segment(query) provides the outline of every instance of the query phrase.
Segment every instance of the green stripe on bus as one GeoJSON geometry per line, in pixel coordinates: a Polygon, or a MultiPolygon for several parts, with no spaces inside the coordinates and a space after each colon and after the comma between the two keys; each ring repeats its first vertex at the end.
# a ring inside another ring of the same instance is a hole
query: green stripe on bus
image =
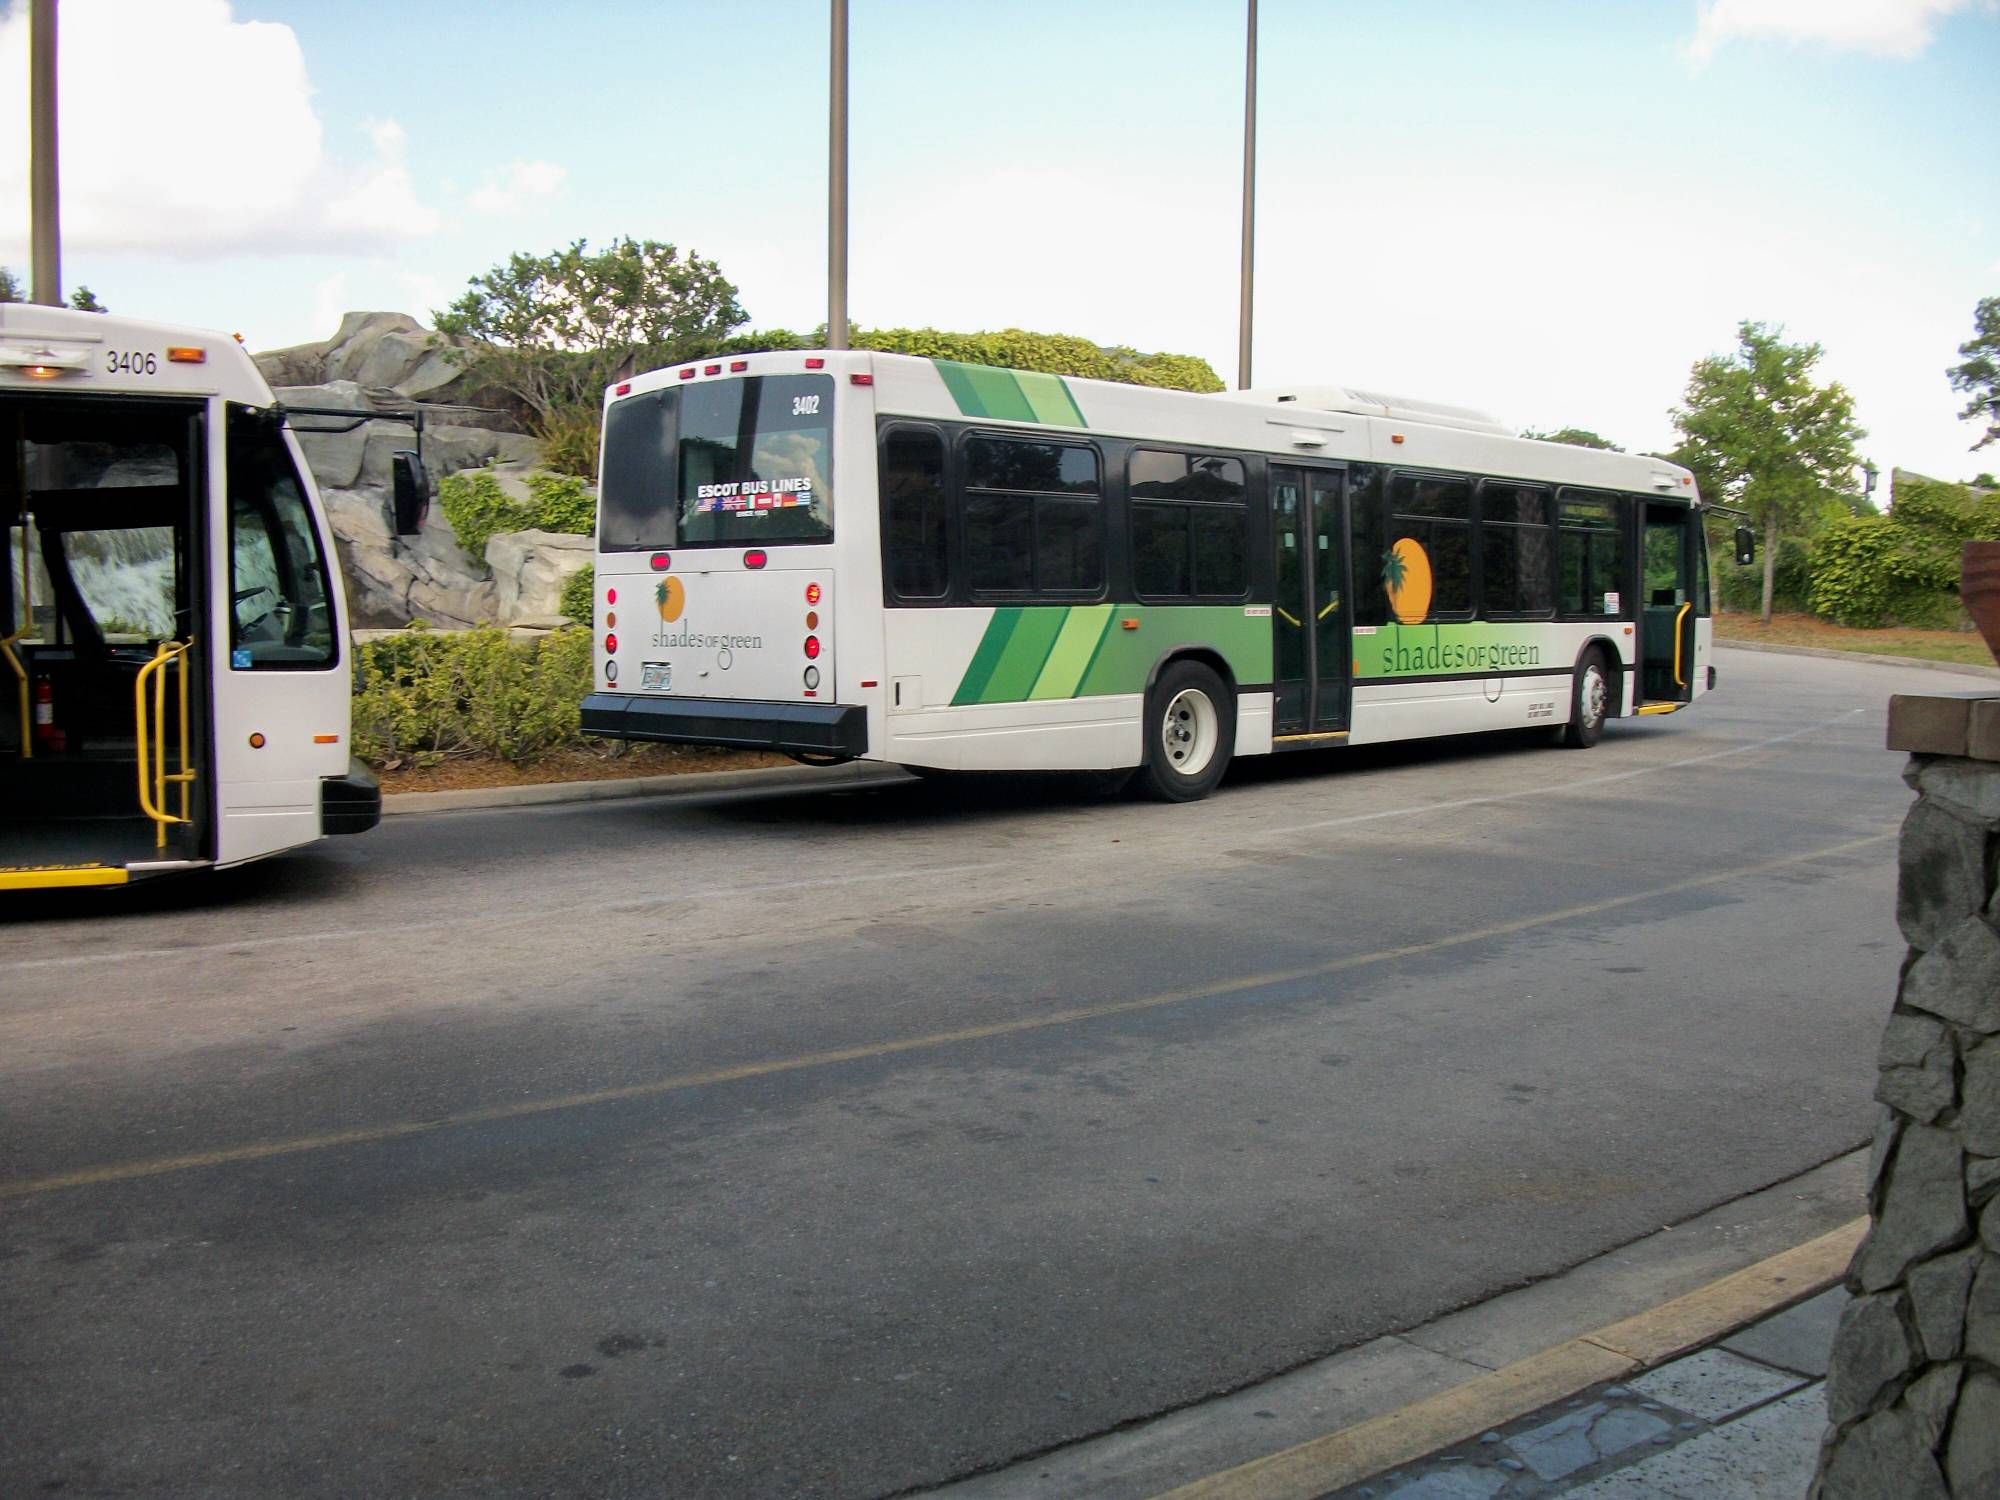
{"type": "Polygon", "coordinates": [[[1070,611],[1065,608],[1038,608],[1023,610],[998,663],[980,695],[979,701],[985,703],[1022,701],[1026,699],[1045,665],[1070,611]]]}
{"type": "Polygon", "coordinates": [[[1081,413],[1063,380],[1055,374],[1020,372],[1015,378],[1025,398],[1034,412],[1036,420],[1045,424],[1081,427],[1085,425],[1081,413]]]}
{"type": "Polygon", "coordinates": [[[1111,605],[1072,607],[1042,669],[1027,696],[1031,700],[1057,699],[1073,697],[1087,667],[1094,658],[1103,635],[1110,626],[1111,605]]]}
{"type": "Polygon", "coordinates": [[[1024,611],[1019,608],[1001,608],[994,611],[980,642],[952,700],[954,706],[980,703],[986,687],[1024,611]]]}
{"type": "Polygon", "coordinates": [[[1087,425],[1065,381],[1057,375],[1031,372],[1018,372],[934,358],[933,363],[962,414],[970,417],[1077,427],[1087,425]]]}

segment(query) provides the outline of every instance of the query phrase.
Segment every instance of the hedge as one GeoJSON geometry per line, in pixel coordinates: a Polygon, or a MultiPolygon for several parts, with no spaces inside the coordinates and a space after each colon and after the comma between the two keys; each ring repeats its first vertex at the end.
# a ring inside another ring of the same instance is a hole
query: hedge
{"type": "Polygon", "coordinates": [[[516,500],[507,493],[491,470],[470,470],[449,475],[438,484],[439,503],[461,546],[475,558],[483,560],[487,541],[497,533],[531,529],[590,536],[595,528],[595,501],[582,479],[569,475],[533,471],[525,480],[531,496],[527,501],[516,500]]]}
{"type": "Polygon", "coordinates": [[[425,765],[460,756],[489,755],[512,763],[580,742],[579,707],[592,682],[592,637],[588,627],[569,626],[532,641],[516,641],[499,628],[434,633],[418,625],[405,632],[357,643],[352,733],[356,752],[374,764],[410,763],[425,765]]]}

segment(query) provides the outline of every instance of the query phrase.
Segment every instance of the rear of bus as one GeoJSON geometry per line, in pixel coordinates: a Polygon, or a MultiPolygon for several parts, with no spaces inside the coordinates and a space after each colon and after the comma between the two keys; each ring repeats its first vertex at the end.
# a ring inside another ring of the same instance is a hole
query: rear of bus
{"type": "Polygon", "coordinates": [[[582,732],[600,737],[771,750],[814,762],[862,758],[870,747],[868,712],[858,697],[880,674],[880,569],[875,526],[872,372],[867,354],[787,352],[699,362],[638,375],[607,392],[603,429],[595,587],[595,681],[582,709],[582,732]]]}

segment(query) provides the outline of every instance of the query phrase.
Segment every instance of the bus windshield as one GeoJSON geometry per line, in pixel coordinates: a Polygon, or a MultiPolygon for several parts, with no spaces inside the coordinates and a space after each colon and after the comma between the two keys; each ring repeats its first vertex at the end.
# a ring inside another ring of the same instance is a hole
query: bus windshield
{"type": "Polygon", "coordinates": [[[600,546],[606,550],[825,542],[832,539],[831,448],[833,380],[825,375],[748,376],[647,393],[614,403],[607,412],[601,484],[600,546]]]}

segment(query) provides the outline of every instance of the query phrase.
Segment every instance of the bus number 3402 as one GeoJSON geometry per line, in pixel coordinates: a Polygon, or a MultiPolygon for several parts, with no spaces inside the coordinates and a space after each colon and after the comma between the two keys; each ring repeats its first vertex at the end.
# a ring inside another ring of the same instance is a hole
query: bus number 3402
{"type": "Polygon", "coordinates": [[[795,396],[792,403],[792,416],[818,415],[821,397],[817,395],[795,396]]]}
{"type": "Polygon", "coordinates": [[[106,355],[106,372],[136,375],[154,375],[158,373],[157,355],[153,352],[107,350],[106,355]]]}

